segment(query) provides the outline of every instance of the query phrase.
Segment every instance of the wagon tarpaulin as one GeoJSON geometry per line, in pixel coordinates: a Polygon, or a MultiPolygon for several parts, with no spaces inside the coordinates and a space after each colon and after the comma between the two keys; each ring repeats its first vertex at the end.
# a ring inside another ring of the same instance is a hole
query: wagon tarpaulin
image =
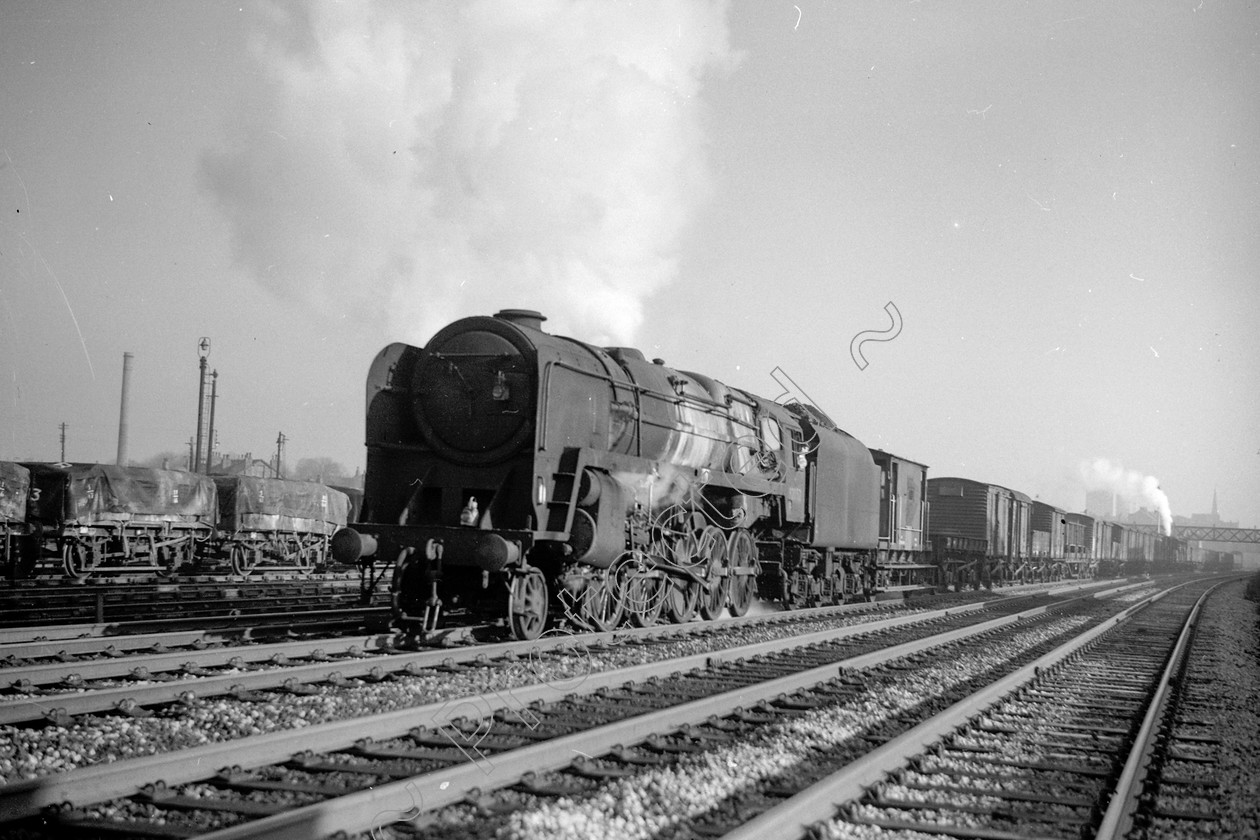
{"type": "Polygon", "coordinates": [[[30,482],[30,473],[26,468],[16,463],[0,461],[0,522],[24,522],[26,518],[26,511],[30,482]]]}
{"type": "Polygon", "coordinates": [[[350,501],[346,494],[318,483],[247,476],[215,476],[214,480],[218,493],[220,521],[219,530],[226,532],[255,531],[298,531],[322,534],[330,534],[347,523],[350,501]]]}
{"type": "Polygon", "coordinates": [[[116,520],[172,521],[177,522],[200,521],[213,524],[216,514],[216,500],[213,482],[208,478],[191,472],[97,464],[27,464],[31,471],[32,489],[27,509],[30,517],[47,523],[116,520]]]}

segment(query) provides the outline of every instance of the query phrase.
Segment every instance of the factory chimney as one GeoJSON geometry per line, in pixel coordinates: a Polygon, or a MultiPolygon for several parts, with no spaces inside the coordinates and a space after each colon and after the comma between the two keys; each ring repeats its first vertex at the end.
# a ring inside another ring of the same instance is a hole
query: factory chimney
{"type": "Polygon", "coordinates": [[[127,460],[130,378],[133,354],[129,352],[123,352],[123,363],[118,438],[116,464],[125,467],[127,460]]]}

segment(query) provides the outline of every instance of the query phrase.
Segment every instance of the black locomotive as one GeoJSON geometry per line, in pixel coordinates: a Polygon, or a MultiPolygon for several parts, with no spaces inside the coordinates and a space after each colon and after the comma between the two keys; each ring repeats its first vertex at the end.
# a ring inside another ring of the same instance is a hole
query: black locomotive
{"type": "Polygon", "coordinates": [[[370,580],[375,559],[393,567],[392,594],[397,624],[413,633],[432,631],[447,614],[504,620],[515,638],[538,637],[553,612],[584,628],[606,630],[625,620],[638,624],[747,612],[757,594],[804,605],[873,595],[877,588],[910,586],[924,563],[925,467],[884,453],[881,460],[812,405],[777,403],[693,372],[674,370],[629,348],[602,348],[542,331],[543,316],[530,310],[505,310],[492,317],[469,317],[443,328],[424,349],[396,343],[381,351],[369,371],[366,440],[369,459],[359,522],[333,536],[333,557],[361,564],[370,580]]]}
{"type": "Polygon", "coordinates": [[[544,316],[531,310],[504,310],[492,317],[466,317],[440,330],[425,348],[392,343],[375,358],[367,379],[367,472],[356,524],[333,535],[333,558],[360,566],[365,594],[390,570],[395,622],[408,633],[425,634],[446,621],[502,623],[518,639],[536,638],[554,617],[586,630],[607,630],[625,621],[638,625],[746,612],[757,596],[791,607],[840,603],[904,591],[1092,577],[1122,557],[1127,569],[1189,570],[1185,542],[1054,508],[1008,488],[958,478],[928,479],[926,465],[862,445],[817,408],[795,399],[780,404],[697,373],[675,370],[628,347],[599,347],[543,331],[544,316]]]}

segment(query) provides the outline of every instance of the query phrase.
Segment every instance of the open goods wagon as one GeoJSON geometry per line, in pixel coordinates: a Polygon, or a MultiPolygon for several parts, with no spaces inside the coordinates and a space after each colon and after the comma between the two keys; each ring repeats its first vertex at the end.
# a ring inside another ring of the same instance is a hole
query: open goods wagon
{"type": "Polygon", "coordinates": [[[219,517],[213,551],[218,560],[226,560],[237,574],[247,574],[256,569],[310,571],[326,564],[331,534],[347,524],[350,500],[346,493],[318,483],[247,476],[233,475],[212,477],[217,490],[219,517]]]}
{"type": "Polygon", "coordinates": [[[348,522],[351,500],[345,492],[312,482],[244,476],[209,477],[188,471],[96,464],[0,462],[0,568],[12,581],[29,576],[42,566],[59,566],[65,577],[81,581],[97,574],[154,575],[165,578],[175,574],[212,573],[226,567],[244,576],[255,570],[311,572],[326,565],[331,534],[348,522]]]}
{"type": "Polygon", "coordinates": [[[184,471],[96,464],[27,463],[31,481],[26,510],[29,532],[42,554],[60,558],[66,576],[82,580],[99,571],[152,572],[164,576],[195,560],[198,546],[213,535],[217,511],[214,485],[208,477],[184,471]]]}
{"type": "Polygon", "coordinates": [[[30,487],[30,471],[21,465],[11,462],[0,462],[0,568],[13,580],[27,573],[27,562],[23,549],[29,533],[26,510],[30,487]]]}

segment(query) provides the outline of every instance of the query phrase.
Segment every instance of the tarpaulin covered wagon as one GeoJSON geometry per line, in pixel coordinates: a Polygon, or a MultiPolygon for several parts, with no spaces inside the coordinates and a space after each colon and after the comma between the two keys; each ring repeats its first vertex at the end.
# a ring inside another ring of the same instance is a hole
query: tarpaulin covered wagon
{"type": "Polygon", "coordinates": [[[31,479],[26,515],[46,554],[59,555],[68,576],[81,580],[98,571],[128,572],[151,571],[166,574],[194,561],[198,545],[213,536],[217,506],[213,482],[208,477],[185,471],[97,464],[27,463],[31,479]]]}
{"type": "Polygon", "coordinates": [[[27,515],[26,511],[30,485],[30,471],[17,463],[0,461],[0,568],[9,576],[15,578],[22,575],[22,538],[28,534],[27,515]]]}
{"type": "Polygon", "coordinates": [[[228,559],[235,573],[247,574],[255,568],[307,570],[325,565],[330,535],[347,523],[350,504],[347,494],[319,483],[238,475],[213,477],[218,496],[219,522],[217,539],[220,557],[228,559]]]}

